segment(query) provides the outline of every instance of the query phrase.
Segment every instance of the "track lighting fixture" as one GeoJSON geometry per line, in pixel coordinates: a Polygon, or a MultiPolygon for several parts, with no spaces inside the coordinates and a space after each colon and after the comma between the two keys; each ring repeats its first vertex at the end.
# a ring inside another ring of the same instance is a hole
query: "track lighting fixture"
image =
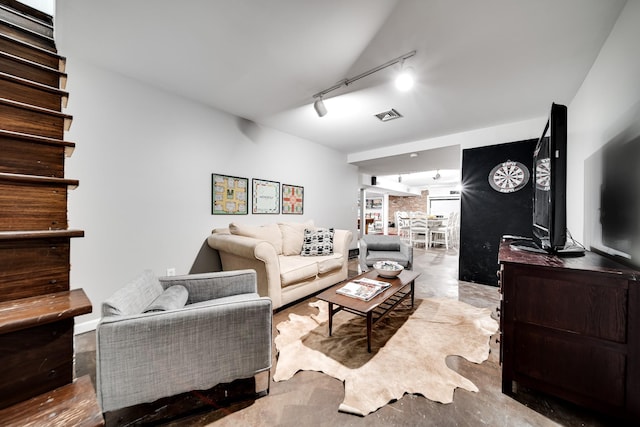
{"type": "Polygon", "coordinates": [[[401,91],[408,91],[413,87],[414,83],[414,78],[413,67],[404,67],[404,59],[400,63],[400,70],[395,80],[395,84],[397,89],[401,91]]]}
{"type": "Polygon", "coordinates": [[[314,103],[314,108],[319,117],[323,117],[327,114],[327,110],[322,98],[322,96],[320,96],[314,103]]]}
{"type": "MultiPolygon", "coordinates": [[[[333,86],[317,93],[312,96],[317,99],[316,100],[313,105],[319,117],[322,117],[327,114],[327,110],[323,102],[323,96],[330,92],[352,83],[360,79],[370,75],[400,62],[403,65],[405,59],[407,59],[415,55],[416,51],[415,50],[387,62],[379,66],[351,78],[347,78],[333,86]]],[[[405,89],[400,90],[408,90],[413,84],[413,79],[411,76],[411,84],[407,88],[407,77],[405,76],[400,80],[403,80],[405,89]]],[[[410,67],[405,69],[402,65],[402,71],[411,72],[410,67]]]]}

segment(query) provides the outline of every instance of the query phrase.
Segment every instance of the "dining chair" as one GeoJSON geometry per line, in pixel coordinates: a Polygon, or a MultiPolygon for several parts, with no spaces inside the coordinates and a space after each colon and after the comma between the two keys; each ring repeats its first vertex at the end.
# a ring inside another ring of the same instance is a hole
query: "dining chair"
{"type": "Polygon", "coordinates": [[[395,221],[397,233],[400,238],[403,242],[409,243],[411,239],[410,238],[410,222],[408,213],[404,211],[395,211],[395,221]]]}
{"type": "Polygon", "coordinates": [[[448,216],[445,223],[435,226],[429,228],[429,238],[428,242],[430,247],[434,245],[444,245],[447,250],[448,250],[452,241],[454,236],[457,219],[457,213],[452,212],[448,216]]]}
{"type": "Polygon", "coordinates": [[[428,235],[427,216],[425,212],[418,211],[414,211],[409,214],[410,222],[410,244],[413,246],[420,245],[424,245],[425,249],[427,247],[428,235]]]}

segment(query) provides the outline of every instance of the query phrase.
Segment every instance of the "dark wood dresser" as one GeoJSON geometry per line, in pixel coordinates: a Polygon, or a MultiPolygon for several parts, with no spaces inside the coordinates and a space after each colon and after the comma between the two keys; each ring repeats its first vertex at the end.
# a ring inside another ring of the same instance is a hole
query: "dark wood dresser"
{"type": "Polygon", "coordinates": [[[593,252],[588,252],[582,257],[561,258],[512,248],[508,240],[502,242],[499,251],[499,283],[501,295],[501,336],[502,392],[508,394],[514,393],[518,384],[556,396],[586,407],[629,420],[640,421],[640,272],[625,267],[593,252]]]}

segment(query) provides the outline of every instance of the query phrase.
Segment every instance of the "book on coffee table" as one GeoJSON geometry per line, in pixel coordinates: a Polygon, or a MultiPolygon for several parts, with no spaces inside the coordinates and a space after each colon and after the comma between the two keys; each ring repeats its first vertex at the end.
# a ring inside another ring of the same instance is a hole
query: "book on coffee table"
{"type": "Polygon", "coordinates": [[[368,301],[392,285],[387,282],[379,281],[367,278],[361,278],[350,282],[349,282],[342,287],[335,291],[338,293],[347,296],[360,299],[366,301],[368,301]]]}

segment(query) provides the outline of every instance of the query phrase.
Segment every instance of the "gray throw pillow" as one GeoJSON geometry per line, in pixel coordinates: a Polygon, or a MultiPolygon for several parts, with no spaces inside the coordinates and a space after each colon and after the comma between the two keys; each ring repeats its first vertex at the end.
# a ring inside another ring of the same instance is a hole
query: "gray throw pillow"
{"type": "Polygon", "coordinates": [[[184,307],[188,299],[188,291],[183,285],[175,285],[168,288],[149,305],[144,311],[144,313],[178,309],[184,307]]]}
{"type": "Polygon", "coordinates": [[[142,313],[156,298],[162,294],[163,288],[158,279],[151,270],[146,270],[133,280],[118,290],[102,304],[102,312],[103,316],[124,316],[142,313]]]}

